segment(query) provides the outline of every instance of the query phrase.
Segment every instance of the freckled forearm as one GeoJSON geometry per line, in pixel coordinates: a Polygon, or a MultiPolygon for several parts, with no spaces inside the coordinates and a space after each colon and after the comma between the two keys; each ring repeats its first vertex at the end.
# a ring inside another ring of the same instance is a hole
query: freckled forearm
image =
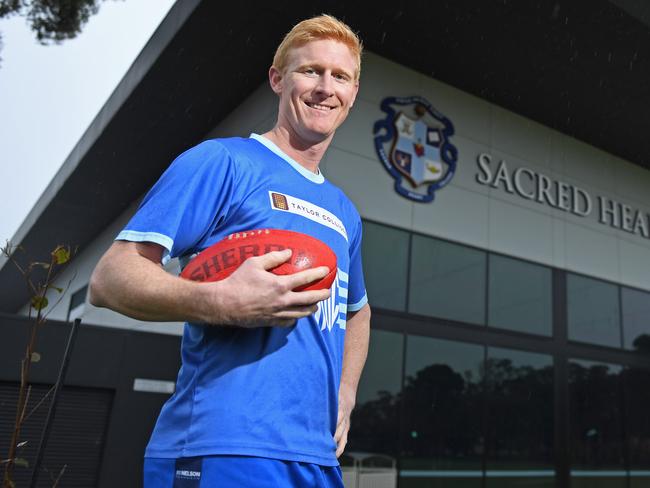
{"type": "Polygon", "coordinates": [[[341,378],[341,390],[345,389],[345,393],[354,400],[357,391],[358,385],[368,353],[370,329],[370,307],[366,304],[363,308],[350,317],[347,322],[342,373],[341,378]]]}
{"type": "Polygon", "coordinates": [[[90,300],[93,305],[108,308],[138,320],[155,321],[201,321],[203,315],[200,311],[204,309],[204,290],[199,288],[200,284],[181,279],[166,272],[160,265],[133,251],[133,247],[126,243],[121,243],[110,249],[101,259],[92,275],[90,283],[90,300]]]}

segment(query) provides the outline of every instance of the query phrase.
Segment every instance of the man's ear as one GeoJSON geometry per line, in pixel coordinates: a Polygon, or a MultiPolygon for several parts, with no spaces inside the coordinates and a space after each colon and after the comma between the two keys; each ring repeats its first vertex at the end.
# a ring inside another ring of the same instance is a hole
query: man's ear
{"type": "Polygon", "coordinates": [[[358,80],[355,84],[354,92],[352,100],[350,104],[350,108],[352,108],[356,99],[358,93],[359,87],[359,82],[358,80]]]}
{"type": "Polygon", "coordinates": [[[275,66],[270,66],[268,74],[269,78],[269,82],[272,89],[277,95],[280,95],[282,91],[282,85],[281,83],[283,78],[281,73],[275,66]]]}

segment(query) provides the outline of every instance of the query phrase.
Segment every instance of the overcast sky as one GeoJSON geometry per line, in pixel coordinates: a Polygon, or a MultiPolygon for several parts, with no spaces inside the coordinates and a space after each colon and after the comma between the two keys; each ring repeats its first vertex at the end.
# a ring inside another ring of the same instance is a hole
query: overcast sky
{"type": "Polygon", "coordinates": [[[0,20],[3,42],[0,70],[0,206],[0,244],[11,238],[62,164],[71,150],[84,132],[173,4],[175,0],[127,0],[102,2],[98,14],[90,18],[80,36],[57,45],[42,46],[35,41],[35,36],[21,16],[0,20]]]}

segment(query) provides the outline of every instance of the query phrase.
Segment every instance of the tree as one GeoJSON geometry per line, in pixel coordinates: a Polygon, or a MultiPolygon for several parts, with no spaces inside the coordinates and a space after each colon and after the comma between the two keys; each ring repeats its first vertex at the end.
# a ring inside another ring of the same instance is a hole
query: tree
{"type": "MultiPolygon", "coordinates": [[[[49,300],[47,296],[51,290],[59,293],[59,302],[66,289],[54,286],[54,282],[69,263],[76,250],[62,245],[57,246],[50,254],[49,262],[37,261],[28,259],[28,265],[21,264],[17,254],[25,252],[21,246],[16,247],[7,242],[5,246],[0,248],[0,254],[13,264],[22,276],[30,294],[29,309],[30,329],[24,355],[20,365],[20,386],[13,429],[6,459],[0,459],[0,464],[4,468],[2,488],[17,488],[13,478],[15,466],[29,467],[29,461],[20,456],[20,450],[26,446],[27,441],[21,441],[21,429],[34,411],[40,406],[40,401],[31,412],[27,410],[31,389],[29,376],[32,364],[40,361],[41,356],[35,349],[38,332],[47,321],[49,300]]],[[[53,483],[56,487],[65,470],[65,465],[53,483]]],[[[54,387],[45,396],[49,396],[50,392],[55,391],[54,398],[58,389],[54,387]]],[[[33,476],[37,478],[39,473],[35,471],[33,476]]]]}
{"type": "MultiPolygon", "coordinates": [[[[31,29],[35,32],[37,41],[42,44],[58,43],[64,40],[76,37],[80,32],[90,17],[98,12],[101,0],[0,0],[0,18],[18,15],[26,18],[31,29]]],[[[2,49],[2,39],[0,33],[0,49],[2,49]]]]}

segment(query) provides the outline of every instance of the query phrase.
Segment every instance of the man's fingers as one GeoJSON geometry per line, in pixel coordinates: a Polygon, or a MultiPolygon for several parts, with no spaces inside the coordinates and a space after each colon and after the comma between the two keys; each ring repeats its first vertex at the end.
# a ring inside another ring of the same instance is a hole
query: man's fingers
{"type": "Polygon", "coordinates": [[[338,443],[340,440],[343,434],[346,430],[346,426],[347,424],[345,415],[341,413],[340,409],[339,411],[337,421],[337,425],[336,430],[334,436],[335,441],[338,443]]]}
{"type": "Polygon", "coordinates": [[[303,286],[323,278],[330,272],[329,268],[325,266],[319,266],[321,267],[307,269],[290,275],[283,275],[289,289],[294,289],[298,287],[303,286]]]}
{"type": "Polygon", "coordinates": [[[336,456],[337,458],[341,456],[341,455],[344,451],[347,443],[347,434],[344,439],[337,443],[336,456]]]}
{"type": "MultiPolygon", "coordinates": [[[[279,279],[283,281],[284,285],[290,290],[306,285],[324,278],[330,271],[326,265],[308,269],[291,274],[278,276],[279,279]]],[[[259,256],[251,258],[246,261],[253,261],[258,266],[268,271],[288,261],[291,257],[292,249],[286,249],[282,251],[275,251],[259,256]]],[[[313,303],[326,299],[330,296],[322,294],[314,298],[313,303]]],[[[309,303],[305,298],[299,303],[309,303]]]]}
{"type": "Polygon", "coordinates": [[[249,315],[242,314],[242,320],[238,321],[245,327],[254,327],[256,322],[260,326],[272,326],[289,327],[294,325],[297,320],[314,314],[318,309],[318,303],[330,297],[330,290],[313,290],[298,292],[292,291],[297,287],[303,286],[321,279],[329,273],[329,268],[324,266],[305,270],[289,275],[273,275],[270,271],[291,258],[291,249],[280,251],[275,251],[259,256],[249,258],[242,265],[229,279],[242,289],[251,290],[245,297],[250,297],[250,302],[257,300],[257,304],[251,307],[249,315]]]}
{"type": "Polygon", "coordinates": [[[334,437],[335,442],[338,444],[342,436],[343,432],[343,428],[341,424],[338,425],[334,437]]]}
{"type": "Polygon", "coordinates": [[[291,293],[291,297],[290,299],[292,304],[297,307],[302,306],[311,306],[316,304],[321,301],[326,300],[330,297],[330,290],[307,290],[309,291],[293,292],[291,293]]]}
{"type": "Polygon", "coordinates": [[[265,270],[269,270],[274,268],[289,260],[292,253],[291,249],[287,249],[280,251],[274,251],[249,259],[258,261],[265,270]]]}

